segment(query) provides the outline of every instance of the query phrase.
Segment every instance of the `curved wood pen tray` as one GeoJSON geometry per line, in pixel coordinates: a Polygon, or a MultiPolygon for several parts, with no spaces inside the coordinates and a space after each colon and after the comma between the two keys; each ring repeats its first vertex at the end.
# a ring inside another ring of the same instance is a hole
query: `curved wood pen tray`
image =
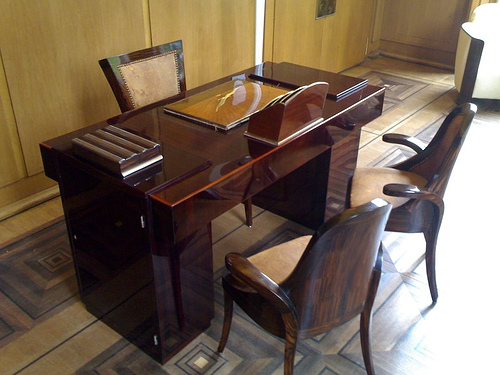
{"type": "Polygon", "coordinates": [[[250,116],[248,130],[244,133],[248,137],[272,145],[279,145],[299,135],[322,122],[322,114],[325,101],[329,86],[326,82],[317,82],[297,89],[294,95],[288,96],[285,101],[279,101],[250,116]]]}

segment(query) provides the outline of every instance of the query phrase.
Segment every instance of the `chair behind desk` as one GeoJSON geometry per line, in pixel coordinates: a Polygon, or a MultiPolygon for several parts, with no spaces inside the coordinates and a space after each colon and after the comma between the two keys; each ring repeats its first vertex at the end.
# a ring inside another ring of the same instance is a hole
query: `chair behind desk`
{"type": "MultiPolygon", "coordinates": [[[[100,60],[99,63],[113,91],[122,112],[124,112],[147,105],[178,94],[186,90],[186,83],[182,40],[173,42],[100,60]]],[[[251,228],[253,219],[252,206],[252,200],[250,198],[243,203],[245,207],[245,217],[247,225],[251,228]]]]}
{"type": "Polygon", "coordinates": [[[103,59],[98,61],[113,91],[122,112],[143,106],[177,94],[186,90],[183,50],[182,40],[172,42],[145,49],[103,59]]]}

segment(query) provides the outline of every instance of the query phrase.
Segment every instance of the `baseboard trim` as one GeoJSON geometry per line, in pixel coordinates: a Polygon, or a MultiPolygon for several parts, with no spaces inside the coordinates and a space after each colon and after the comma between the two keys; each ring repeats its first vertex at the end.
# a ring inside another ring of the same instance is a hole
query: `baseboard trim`
{"type": "Polygon", "coordinates": [[[58,184],[47,189],[20,200],[8,205],[1,208],[0,213],[0,221],[1,221],[13,216],[33,207],[43,203],[60,195],[58,184]]]}
{"type": "Polygon", "coordinates": [[[379,54],[382,56],[395,59],[404,61],[433,67],[450,71],[454,71],[454,67],[447,64],[445,64],[434,61],[403,55],[391,52],[383,51],[379,51],[379,54]]]}

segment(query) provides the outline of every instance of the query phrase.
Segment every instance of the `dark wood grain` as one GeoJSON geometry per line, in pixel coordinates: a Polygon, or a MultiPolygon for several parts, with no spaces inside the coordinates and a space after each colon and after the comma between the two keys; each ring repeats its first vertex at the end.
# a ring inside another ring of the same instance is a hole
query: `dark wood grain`
{"type": "Polygon", "coordinates": [[[226,266],[230,273],[222,278],[225,296],[225,315],[222,335],[218,350],[223,351],[229,332],[233,301],[237,303],[256,323],[271,333],[285,339],[284,374],[292,374],[296,347],[298,338],[310,338],[329,331],[361,314],[361,335],[363,354],[368,374],[374,374],[369,337],[371,322],[371,312],[380,278],[382,259],[381,238],[392,206],[381,199],[353,209],[349,209],[327,221],[312,238],[296,266],[288,277],[279,284],[263,273],[248,260],[238,253],[229,253],[226,257],[226,266]]]}
{"type": "MultiPolygon", "coordinates": [[[[79,282],[90,285],[87,308],[105,321],[107,315],[113,316],[111,326],[162,364],[208,325],[213,314],[212,256],[210,222],[236,205],[254,198],[285,216],[300,222],[301,215],[306,226],[316,229],[324,222],[327,193],[339,180],[329,178],[329,161],[335,157],[342,164],[343,157],[332,151],[339,144],[338,152],[350,154],[348,170],[354,169],[359,131],[345,130],[347,121],[357,129],[381,114],[384,92],[382,88],[368,86],[341,100],[327,99],[323,110],[324,124],[276,147],[256,142],[244,136],[248,125],[223,133],[164,113],[163,106],[173,99],[166,99],[42,143],[41,148],[47,175],[60,183],[68,228],[71,234],[81,228],[86,242],[72,243],[79,282]],[[71,139],[111,124],[159,143],[165,156],[159,170],[146,171],[130,179],[118,178],[76,157],[72,152],[71,139]],[[119,290],[123,299],[106,304],[107,292],[119,287],[121,278],[131,287],[119,290]],[[130,307],[137,295],[138,301],[146,298],[145,309],[134,318],[130,307]],[[113,230],[123,234],[118,241],[108,243],[100,237],[113,230]],[[127,266],[121,252],[139,257],[127,266]],[[112,222],[102,221],[114,211],[123,213],[112,222]],[[129,272],[136,267],[140,267],[143,276],[137,279],[129,272]],[[118,231],[126,222],[134,229],[118,231]],[[120,325],[120,315],[127,316],[127,324],[120,325]],[[129,270],[121,276],[120,267],[129,270]],[[121,200],[129,203],[119,207],[121,200]],[[117,306],[129,306],[123,310],[117,306]],[[172,344],[173,337],[179,340],[172,344]],[[97,257],[88,256],[103,253],[97,257]]],[[[238,77],[247,77],[258,68],[254,67],[184,93],[184,98],[238,77]]],[[[338,191],[345,191],[349,172],[345,171],[340,179],[338,191]]],[[[287,80],[294,82],[293,70],[287,80]]]]}
{"type": "Polygon", "coordinates": [[[315,84],[302,87],[299,88],[300,92],[298,92],[284,102],[280,102],[270,106],[252,115],[249,120],[247,135],[274,144],[278,144],[295,135],[310,124],[321,118],[328,88],[328,84],[324,83],[315,83],[315,84]]]}

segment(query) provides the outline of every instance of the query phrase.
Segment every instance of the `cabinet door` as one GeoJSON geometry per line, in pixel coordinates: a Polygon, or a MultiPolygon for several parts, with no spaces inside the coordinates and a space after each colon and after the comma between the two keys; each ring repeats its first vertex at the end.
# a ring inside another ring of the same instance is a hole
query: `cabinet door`
{"type": "Polygon", "coordinates": [[[65,212],[82,302],[86,305],[87,310],[157,360],[160,361],[160,348],[157,337],[159,331],[151,253],[148,230],[146,226],[146,198],[134,196],[61,160],[59,165],[61,174],[60,183],[65,212]]]}

